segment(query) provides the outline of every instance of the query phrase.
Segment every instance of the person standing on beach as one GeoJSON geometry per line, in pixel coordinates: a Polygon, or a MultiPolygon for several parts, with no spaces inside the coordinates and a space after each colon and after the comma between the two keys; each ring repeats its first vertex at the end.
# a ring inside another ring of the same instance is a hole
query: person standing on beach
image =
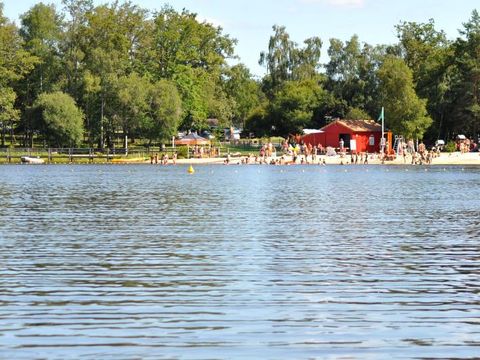
{"type": "Polygon", "coordinates": [[[408,147],[408,151],[411,155],[412,154],[415,152],[414,143],[412,139],[411,138],[408,142],[407,149],[408,147]]]}

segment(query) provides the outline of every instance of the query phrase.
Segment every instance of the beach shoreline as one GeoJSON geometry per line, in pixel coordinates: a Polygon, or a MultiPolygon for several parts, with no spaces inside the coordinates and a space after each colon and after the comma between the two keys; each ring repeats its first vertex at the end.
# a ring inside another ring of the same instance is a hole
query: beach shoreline
{"type": "MultiPolygon", "coordinates": [[[[353,161],[350,155],[339,156],[338,154],[334,156],[321,155],[316,157],[315,161],[312,161],[312,157],[308,155],[308,160],[302,155],[297,156],[296,161],[293,161],[293,156],[289,155],[267,157],[260,161],[261,157],[250,156],[230,156],[227,162],[227,157],[219,157],[211,158],[205,157],[201,158],[177,159],[175,165],[172,159],[168,159],[168,164],[161,164],[161,161],[152,164],[150,159],[142,158],[123,158],[115,159],[105,162],[96,162],[92,163],[84,162],[48,162],[46,161],[42,164],[27,164],[30,165],[69,165],[136,165],[164,166],[181,165],[190,165],[194,166],[205,165],[268,165],[275,166],[298,165],[309,165],[313,166],[326,165],[345,165],[349,166],[360,165],[410,166],[416,166],[420,165],[429,166],[480,166],[480,153],[465,153],[456,152],[452,153],[442,153],[438,156],[432,159],[431,163],[423,162],[412,164],[412,159],[409,154],[406,158],[400,157],[393,160],[383,161],[380,159],[379,154],[369,154],[367,164],[364,158],[359,156],[356,165],[353,161]]],[[[17,165],[22,164],[19,162],[13,162],[9,163],[3,163],[0,165],[17,165]]]]}
{"type": "MultiPolygon", "coordinates": [[[[367,164],[359,161],[357,164],[351,164],[351,157],[348,155],[341,157],[340,155],[330,156],[323,155],[318,157],[313,163],[310,155],[308,162],[301,162],[302,156],[298,156],[297,161],[293,162],[292,156],[284,156],[284,163],[278,165],[322,165],[324,161],[324,165],[387,165],[401,166],[434,165],[457,165],[461,166],[472,165],[476,165],[480,166],[480,153],[466,153],[462,154],[458,152],[456,153],[441,153],[440,156],[433,158],[431,163],[411,164],[411,157],[407,156],[405,159],[402,157],[392,160],[386,161],[382,161],[377,154],[373,154],[369,155],[367,164]]],[[[238,157],[231,157],[226,164],[226,158],[201,158],[179,159],[176,162],[177,165],[231,165],[260,165],[259,161],[255,162],[250,157],[250,162],[246,164],[245,160],[248,156],[240,156],[238,157]]],[[[262,164],[269,164],[273,160],[281,158],[279,157],[271,157],[262,162],[262,164]]]]}

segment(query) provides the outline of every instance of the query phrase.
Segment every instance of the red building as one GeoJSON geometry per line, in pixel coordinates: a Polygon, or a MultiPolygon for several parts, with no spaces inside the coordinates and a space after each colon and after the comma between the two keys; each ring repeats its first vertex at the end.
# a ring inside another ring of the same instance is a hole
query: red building
{"type": "Polygon", "coordinates": [[[382,134],[382,126],[373,120],[342,120],[338,119],[333,121],[321,129],[321,132],[308,134],[302,137],[304,143],[316,146],[320,143],[324,147],[328,147],[339,148],[341,140],[343,140],[344,148],[358,153],[365,152],[371,153],[380,151],[380,141],[382,134]]]}

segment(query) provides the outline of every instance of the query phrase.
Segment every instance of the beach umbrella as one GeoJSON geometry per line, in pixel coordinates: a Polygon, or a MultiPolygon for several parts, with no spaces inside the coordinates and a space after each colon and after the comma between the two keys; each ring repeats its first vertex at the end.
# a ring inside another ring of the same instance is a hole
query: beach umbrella
{"type": "Polygon", "coordinates": [[[210,144],[210,140],[204,138],[195,133],[192,133],[187,135],[181,139],[175,141],[175,145],[206,145],[210,144]]]}

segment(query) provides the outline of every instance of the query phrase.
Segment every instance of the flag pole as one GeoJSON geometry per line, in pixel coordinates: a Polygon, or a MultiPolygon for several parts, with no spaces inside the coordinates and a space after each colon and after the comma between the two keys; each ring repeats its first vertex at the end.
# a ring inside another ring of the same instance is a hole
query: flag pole
{"type": "Polygon", "coordinates": [[[384,138],[384,108],[383,106],[381,111],[382,127],[382,138],[384,138]]]}
{"type": "Polygon", "coordinates": [[[380,116],[382,129],[381,146],[381,153],[384,154],[385,152],[385,144],[386,146],[385,137],[384,119],[384,107],[382,107],[380,116]]]}

